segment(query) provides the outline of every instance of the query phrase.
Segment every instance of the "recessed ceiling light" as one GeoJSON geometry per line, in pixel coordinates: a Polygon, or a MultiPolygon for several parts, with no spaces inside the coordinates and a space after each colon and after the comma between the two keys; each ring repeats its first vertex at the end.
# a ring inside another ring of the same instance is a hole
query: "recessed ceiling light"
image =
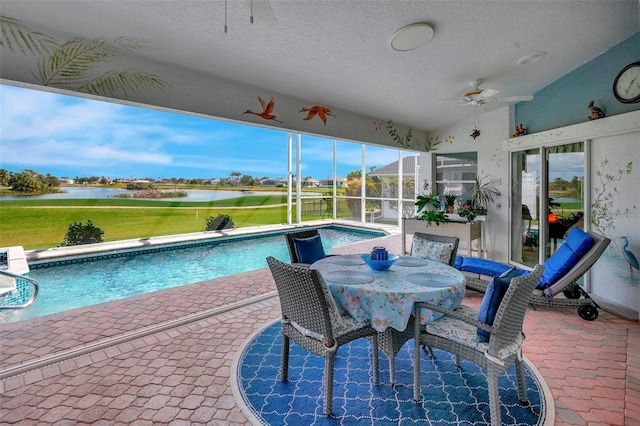
{"type": "Polygon", "coordinates": [[[526,65],[534,63],[542,59],[546,56],[546,52],[542,51],[538,52],[526,55],[517,60],[517,64],[520,65],[526,65]]]}
{"type": "Polygon", "coordinates": [[[424,22],[417,23],[411,24],[400,29],[393,34],[390,44],[393,49],[399,51],[406,51],[415,49],[428,42],[432,38],[434,31],[432,26],[424,22]]]}

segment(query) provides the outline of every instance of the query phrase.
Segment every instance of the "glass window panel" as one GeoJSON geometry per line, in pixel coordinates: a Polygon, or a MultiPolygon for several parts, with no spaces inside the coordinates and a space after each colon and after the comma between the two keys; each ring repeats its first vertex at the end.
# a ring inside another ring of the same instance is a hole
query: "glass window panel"
{"type": "Polygon", "coordinates": [[[448,194],[453,194],[464,200],[469,198],[468,194],[473,185],[477,172],[477,152],[465,152],[460,153],[436,154],[435,158],[436,166],[436,192],[441,195],[448,194]]]}
{"type": "Polygon", "coordinates": [[[361,178],[362,156],[362,146],[358,144],[341,141],[337,141],[336,146],[336,184],[338,185],[337,196],[341,198],[338,203],[339,211],[337,217],[345,219],[350,219],[356,221],[361,221],[361,178]]]}

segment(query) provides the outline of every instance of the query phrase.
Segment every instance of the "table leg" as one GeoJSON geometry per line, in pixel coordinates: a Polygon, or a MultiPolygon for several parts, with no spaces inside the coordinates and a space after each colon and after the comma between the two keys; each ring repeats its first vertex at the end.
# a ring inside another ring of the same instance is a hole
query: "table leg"
{"type": "Polygon", "coordinates": [[[379,347],[387,357],[389,361],[390,379],[390,383],[394,386],[396,382],[395,377],[395,357],[405,343],[409,340],[413,338],[414,321],[414,317],[411,316],[405,331],[399,331],[390,327],[384,331],[378,333],[379,347]]]}

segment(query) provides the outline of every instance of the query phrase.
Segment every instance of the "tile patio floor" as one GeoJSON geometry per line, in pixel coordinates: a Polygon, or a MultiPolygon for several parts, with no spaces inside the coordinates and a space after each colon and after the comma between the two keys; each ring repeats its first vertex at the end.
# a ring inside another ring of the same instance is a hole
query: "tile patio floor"
{"type": "MultiPolygon", "coordinates": [[[[148,294],[38,319],[0,326],[0,423],[28,425],[119,424],[176,424],[245,425],[250,424],[234,399],[230,383],[231,366],[238,352],[251,335],[279,316],[279,306],[273,281],[267,269],[251,272],[148,294]]],[[[554,396],[556,425],[640,425],[640,324],[603,311],[595,322],[584,321],[572,310],[550,310],[540,308],[527,312],[524,355],[539,369],[554,396]]],[[[399,253],[400,236],[392,236],[343,248],[334,252],[366,252],[373,245],[383,245],[399,253]]],[[[464,303],[477,308],[482,298],[470,291],[464,303]]]]}

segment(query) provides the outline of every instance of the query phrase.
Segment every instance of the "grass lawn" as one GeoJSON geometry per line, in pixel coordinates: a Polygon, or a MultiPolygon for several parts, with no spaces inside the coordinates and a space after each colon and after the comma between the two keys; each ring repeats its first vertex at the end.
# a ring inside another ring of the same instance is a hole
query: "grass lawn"
{"type": "Polygon", "coordinates": [[[55,247],[61,244],[70,224],[75,222],[86,223],[89,219],[106,233],[102,236],[105,242],[119,240],[204,231],[207,217],[224,213],[230,215],[236,227],[243,227],[279,223],[286,223],[286,203],[281,196],[251,196],[236,199],[211,202],[176,202],[116,199],[19,200],[0,203],[0,247],[19,245],[28,250],[55,247]]]}
{"type": "MultiPolygon", "coordinates": [[[[0,201],[0,247],[22,246],[27,250],[50,248],[60,246],[70,224],[77,222],[84,224],[90,219],[96,227],[104,231],[103,242],[205,231],[206,219],[221,214],[228,214],[232,219],[236,228],[273,224],[287,223],[286,193],[281,195],[255,195],[237,198],[203,202],[172,201],[110,198],[106,199],[21,199],[14,201],[0,201]]],[[[338,217],[347,217],[351,215],[345,203],[340,203],[341,209],[338,213],[338,217]]],[[[306,215],[303,220],[321,219],[321,216],[306,215]]],[[[294,203],[292,215],[296,218],[296,209],[294,203]]]]}

